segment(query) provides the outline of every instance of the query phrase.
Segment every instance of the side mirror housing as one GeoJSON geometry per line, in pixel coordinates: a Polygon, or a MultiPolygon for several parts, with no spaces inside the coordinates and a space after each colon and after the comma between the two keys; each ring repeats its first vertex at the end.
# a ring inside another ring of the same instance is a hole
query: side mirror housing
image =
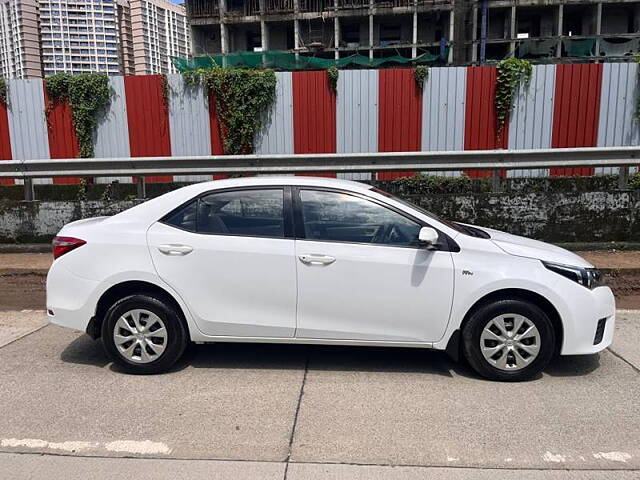
{"type": "Polygon", "coordinates": [[[439,236],[438,232],[434,229],[430,227],[422,227],[419,232],[418,239],[420,243],[425,245],[428,249],[434,249],[438,244],[439,236]]]}

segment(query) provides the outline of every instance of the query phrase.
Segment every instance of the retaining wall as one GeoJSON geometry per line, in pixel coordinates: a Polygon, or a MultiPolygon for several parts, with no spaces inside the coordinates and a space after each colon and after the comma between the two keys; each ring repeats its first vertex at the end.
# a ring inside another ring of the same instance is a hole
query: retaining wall
{"type": "MultiPolygon", "coordinates": [[[[628,191],[605,191],[531,192],[443,194],[403,194],[404,197],[445,218],[498,229],[512,233],[551,242],[640,241],[640,190],[628,191]]],[[[135,205],[138,201],[130,200],[113,202],[89,201],[45,201],[25,202],[13,200],[0,200],[0,242],[11,243],[48,242],[64,224],[78,219],[103,215],[111,215],[135,205]]]]}

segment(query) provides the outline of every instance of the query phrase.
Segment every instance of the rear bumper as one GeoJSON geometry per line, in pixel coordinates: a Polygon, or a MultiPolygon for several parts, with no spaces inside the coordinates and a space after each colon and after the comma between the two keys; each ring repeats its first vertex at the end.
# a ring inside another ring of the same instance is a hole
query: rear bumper
{"type": "Polygon", "coordinates": [[[54,262],[47,275],[46,296],[46,301],[48,316],[50,323],[69,328],[86,332],[90,320],[95,312],[95,301],[92,300],[100,283],[77,276],[62,266],[61,262],[54,262]]]}

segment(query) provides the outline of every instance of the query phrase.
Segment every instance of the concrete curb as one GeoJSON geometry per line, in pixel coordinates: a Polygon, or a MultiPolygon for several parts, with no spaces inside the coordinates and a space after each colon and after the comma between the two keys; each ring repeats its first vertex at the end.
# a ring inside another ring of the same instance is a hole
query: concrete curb
{"type": "Polygon", "coordinates": [[[21,269],[0,269],[0,277],[18,277],[34,275],[46,276],[48,272],[48,269],[31,269],[27,268],[21,269]]]}
{"type": "Polygon", "coordinates": [[[49,253],[51,250],[51,244],[47,243],[31,244],[16,244],[0,243],[0,254],[5,253],[49,253]]]}
{"type": "Polygon", "coordinates": [[[600,267],[600,271],[605,274],[608,274],[614,276],[622,274],[627,275],[636,275],[640,274],[640,268],[638,267],[620,268],[600,267]]]}
{"type": "Polygon", "coordinates": [[[591,251],[616,251],[621,252],[632,251],[636,251],[640,250],[640,243],[636,242],[624,242],[583,242],[561,243],[554,243],[558,246],[571,251],[580,251],[584,252],[591,251]]]}

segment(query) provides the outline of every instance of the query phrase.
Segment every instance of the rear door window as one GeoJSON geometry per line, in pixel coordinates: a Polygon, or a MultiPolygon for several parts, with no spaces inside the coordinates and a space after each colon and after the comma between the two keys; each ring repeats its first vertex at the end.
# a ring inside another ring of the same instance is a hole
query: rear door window
{"type": "Polygon", "coordinates": [[[282,188],[276,189],[244,190],[226,191],[208,194],[195,199],[170,213],[161,220],[164,223],[187,231],[210,234],[274,237],[284,237],[284,192],[282,188]]]}
{"type": "Polygon", "coordinates": [[[198,202],[197,211],[197,229],[198,233],[270,237],[284,237],[284,193],[282,189],[242,190],[214,193],[201,197],[198,202]]]}

